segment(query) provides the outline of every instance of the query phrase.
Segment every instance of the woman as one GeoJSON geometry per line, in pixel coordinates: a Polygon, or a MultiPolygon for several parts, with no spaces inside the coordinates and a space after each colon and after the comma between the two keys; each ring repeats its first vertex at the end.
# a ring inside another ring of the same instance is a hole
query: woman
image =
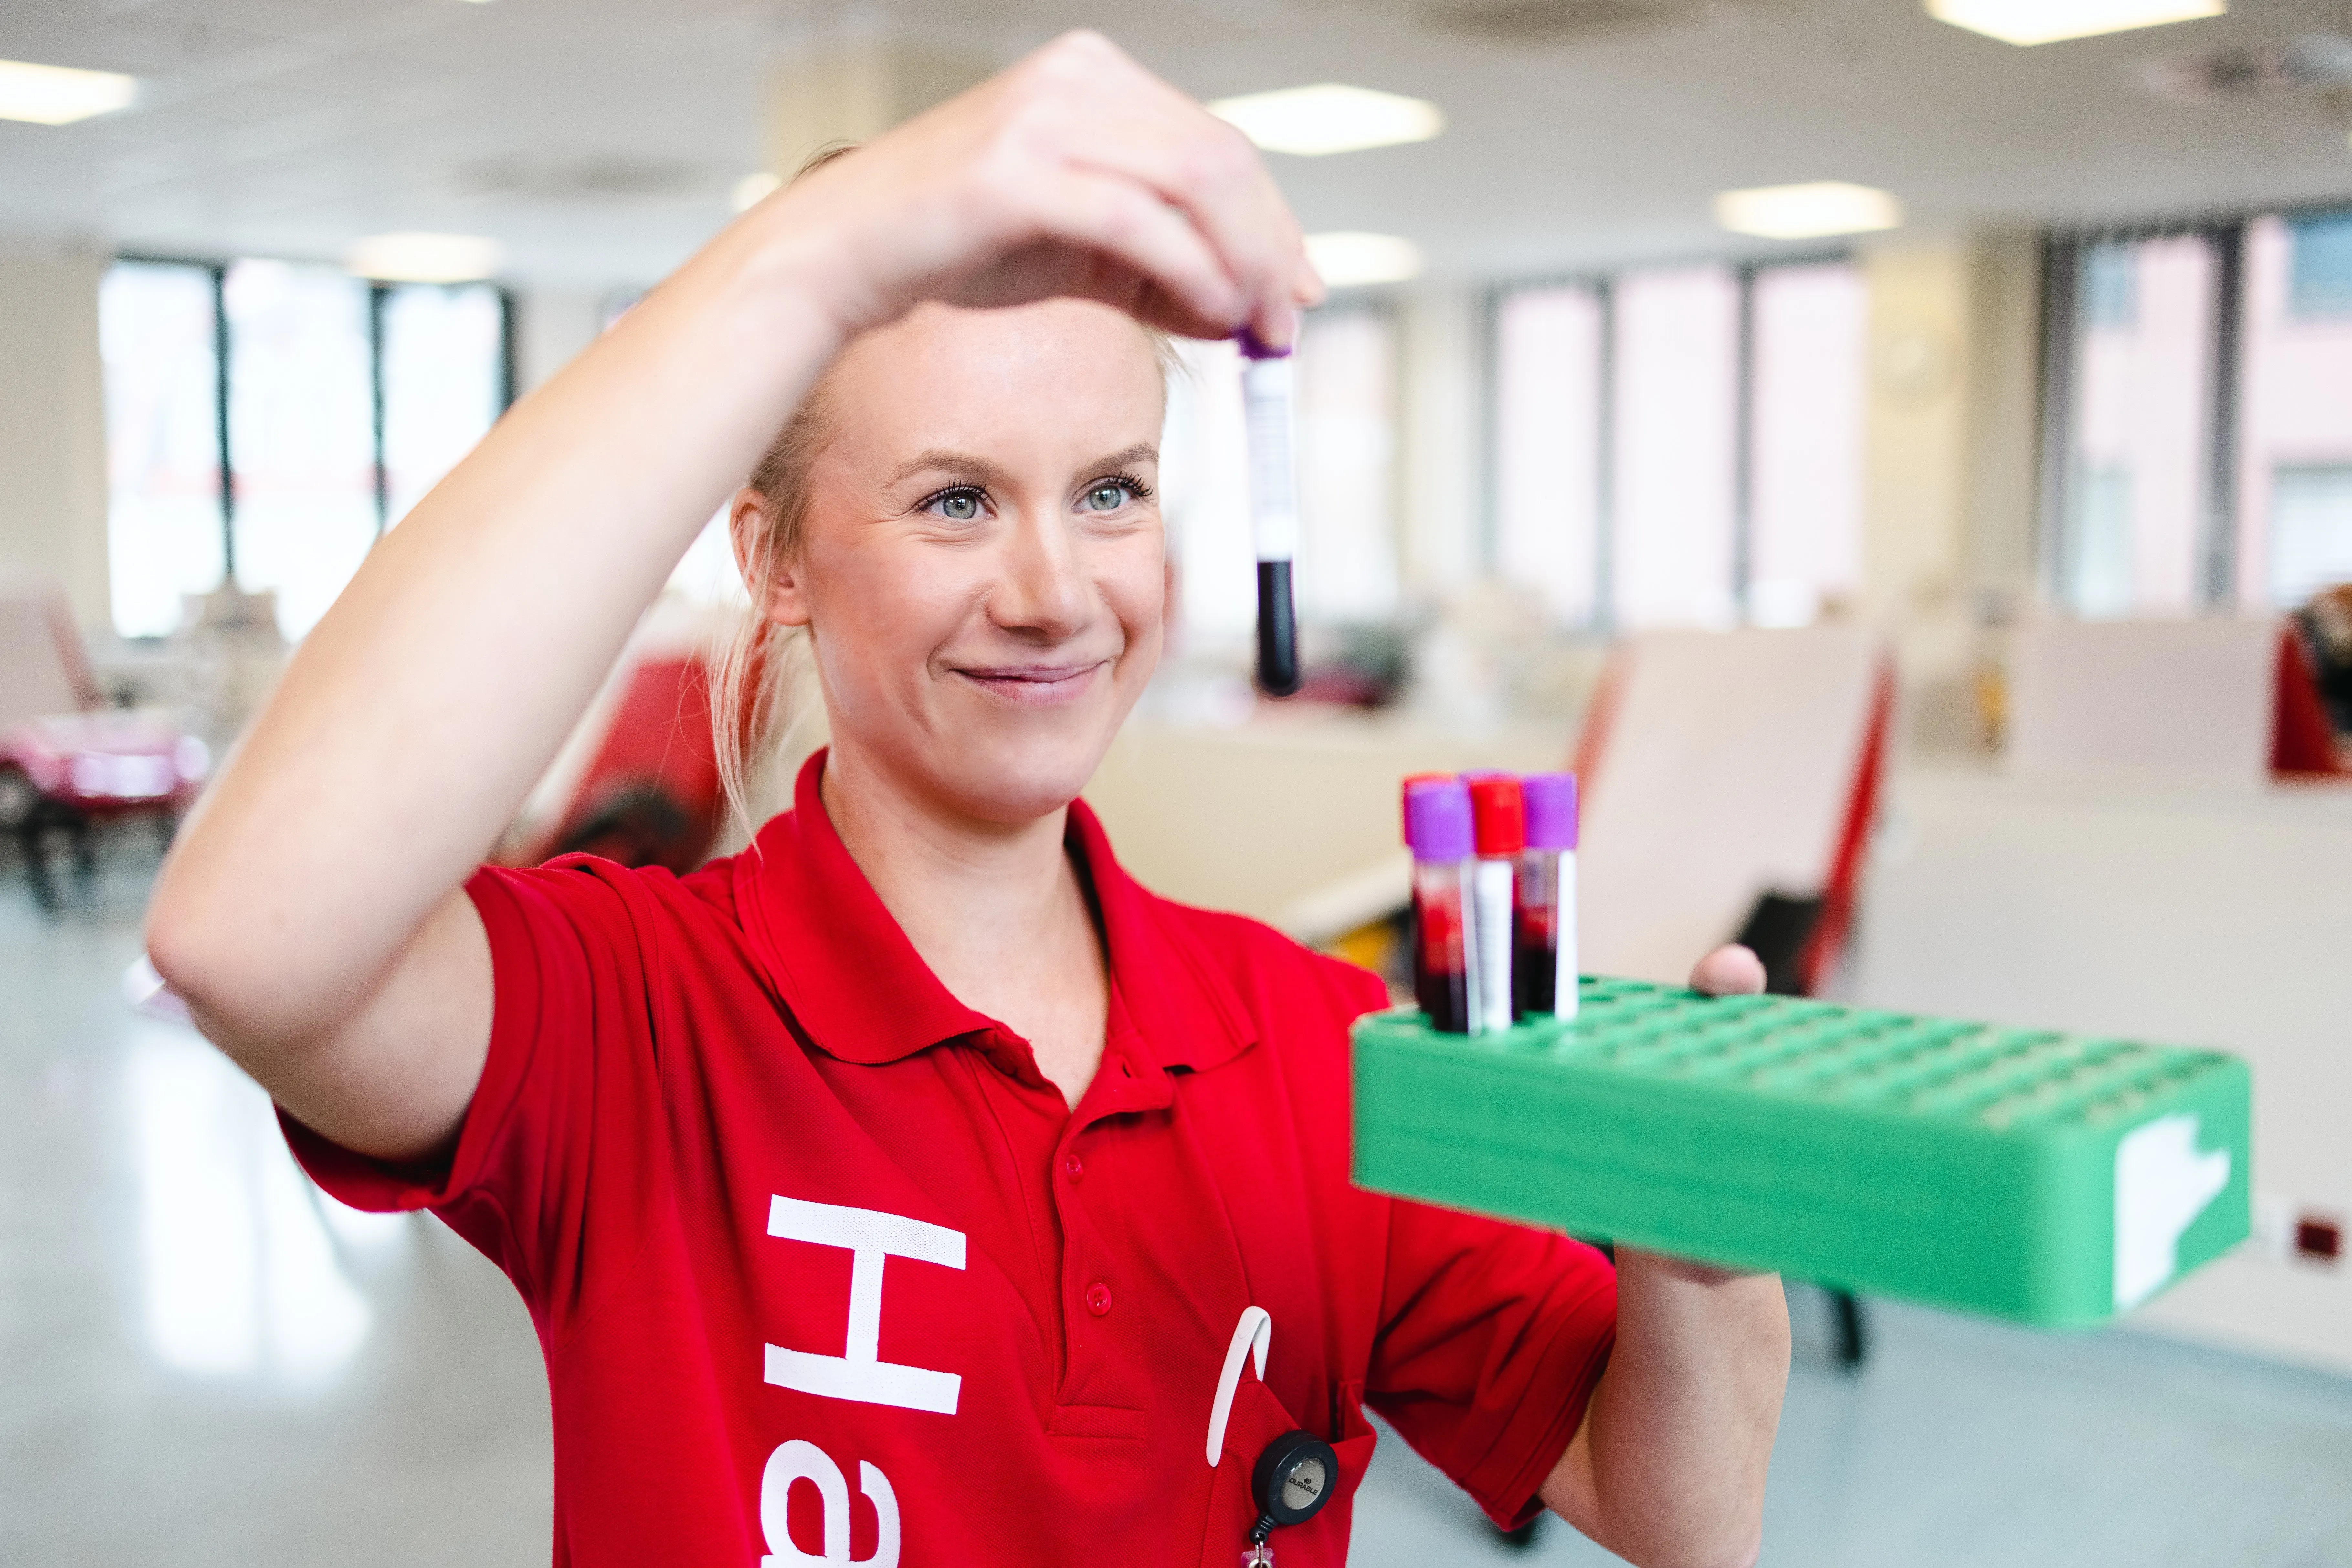
{"type": "MultiPolygon", "coordinates": [[[[1167,905],[1127,879],[1077,795],[1149,676],[1162,640],[1162,541],[1153,489],[1162,395],[1151,331],[1287,340],[1319,289],[1281,197],[1244,142],[1094,36],[1078,34],[775,195],[732,226],[549,386],[522,402],[380,548],[314,635],[172,858],[151,912],[152,954],[215,1039],[273,1093],[305,1164],[339,1196],[373,1207],[431,1206],[509,1271],[530,1306],[551,1369],[559,1563],[1235,1563],[1251,1522],[1249,1468],[1271,1437],[1305,1426],[1336,1444],[1343,1469],[1331,1507],[1274,1542],[1286,1564],[1342,1562],[1369,1399],[1507,1524],[1549,1505],[1635,1562],[1721,1565],[1751,1559],[1788,1346],[1777,1283],[1626,1254],[1617,1268],[1567,1240],[1363,1194],[1346,1184],[1345,1028],[1380,987],[1249,922],[1167,905]],[[585,859],[531,872],[473,871],[698,526],[746,471],[731,515],[759,615],[809,636],[835,739],[750,852],[681,880],[585,859]],[[1249,1306],[1272,1318],[1264,1382],[1242,1375],[1221,1438],[1207,1427],[1227,1345],[1249,1306]]],[[[1735,951],[1708,961],[1719,986],[1753,985],[1753,960],[1735,951]]]]}

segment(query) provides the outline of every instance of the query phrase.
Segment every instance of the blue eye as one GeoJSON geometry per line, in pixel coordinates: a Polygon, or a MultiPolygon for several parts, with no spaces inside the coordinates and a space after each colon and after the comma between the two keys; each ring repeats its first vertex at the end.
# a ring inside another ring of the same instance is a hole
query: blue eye
{"type": "Polygon", "coordinates": [[[1122,483],[1107,483],[1092,489],[1085,497],[1085,504],[1088,510],[1105,512],[1116,510],[1128,501],[1130,492],[1122,483]]]}
{"type": "Polygon", "coordinates": [[[981,500],[979,492],[970,489],[958,489],[946,492],[936,498],[932,503],[942,517],[953,521],[971,521],[979,517],[981,500]]]}

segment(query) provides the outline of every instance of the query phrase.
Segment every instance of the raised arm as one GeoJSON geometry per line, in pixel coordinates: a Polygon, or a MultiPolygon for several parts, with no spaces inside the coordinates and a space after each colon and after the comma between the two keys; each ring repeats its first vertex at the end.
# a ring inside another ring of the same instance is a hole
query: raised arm
{"type": "Polygon", "coordinates": [[[417,1157],[446,1143],[464,1117],[488,1049],[492,996],[488,942],[462,885],[546,764],[670,569],[847,342],[926,300],[988,307],[1067,294],[1103,300],[1177,332],[1221,337],[1246,322],[1273,341],[1288,341],[1296,307],[1320,294],[1287,208],[1246,142],[1097,37],[1068,34],[998,77],[773,195],[730,226],[571,366],[514,408],[378,548],[292,660],[283,682],[182,835],[148,916],[151,955],[212,1037],[298,1117],[349,1148],[387,1158],[417,1157]]]}

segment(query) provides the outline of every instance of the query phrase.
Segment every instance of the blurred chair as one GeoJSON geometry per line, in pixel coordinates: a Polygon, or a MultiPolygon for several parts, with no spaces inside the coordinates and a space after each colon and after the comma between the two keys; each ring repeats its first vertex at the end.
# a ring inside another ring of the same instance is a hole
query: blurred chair
{"type": "Polygon", "coordinates": [[[1651,633],[1630,637],[1614,655],[1575,752],[1584,803],[1578,868],[1582,963],[1588,972],[1681,984],[1696,956],[1744,933],[1773,948],[1780,989],[1810,994],[1831,972],[1844,941],[1884,767],[1893,700],[1893,666],[1876,637],[1854,627],[1651,633]]]}
{"type": "Polygon", "coordinates": [[[0,824],[16,833],[36,900],[47,909],[58,904],[58,890],[48,863],[50,838],[64,835],[85,878],[94,871],[98,831],[109,823],[141,814],[157,819],[166,838],[208,769],[209,751],[169,715],[153,710],[108,710],[62,594],[46,580],[15,575],[0,580],[0,824]]]}
{"type": "Polygon", "coordinates": [[[708,626],[699,616],[662,604],[648,615],[502,843],[497,859],[508,865],[532,865],[560,854],[588,852],[634,866],[660,865],[683,874],[709,855],[724,811],[713,742],[708,626]]]}
{"type": "MultiPolygon", "coordinates": [[[[1729,939],[1751,947],[1764,964],[1770,992],[1813,995],[1833,970],[1852,926],[1854,900],[1879,797],[1893,712],[1894,668],[1878,638],[1853,627],[1657,633],[1631,637],[1615,654],[1576,751],[1584,805],[1578,857],[1580,959],[1585,971],[1682,984],[1695,957],[1729,939]]],[[[1843,1366],[1859,1366],[1867,1352],[1863,1310],[1852,1292],[1830,1287],[1836,1356],[1843,1366]]]]}

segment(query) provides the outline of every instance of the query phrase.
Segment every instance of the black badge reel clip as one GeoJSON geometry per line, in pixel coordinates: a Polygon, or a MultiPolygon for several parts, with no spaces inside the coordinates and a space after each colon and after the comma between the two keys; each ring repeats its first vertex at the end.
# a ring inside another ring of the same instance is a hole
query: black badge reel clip
{"type": "MultiPolygon", "coordinates": [[[[1252,1492],[1259,1515],[1248,1536],[1248,1547],[1240,1559],[1244,1568],[1270,1568],[1275,1559],[1266,1539],[1274,1530],[1310,1520],[1327,1502],[1339,1468],[1335,1451],[1322,1439],[1302,1430],[1278,1436],[1259,1456],[1253,1469],[1252,1492]]],[[[1242,1314],[1228,1350],[1219,1381],[1207,1435],[1206,1457],[1213,1468],[1220,1464],[1232,1405],[1244,1361],[1252,1361],[1262,1382],[1270,1344],[1270,1317],[1262,1308],[1251,1306],[1242,1314]]]]}

